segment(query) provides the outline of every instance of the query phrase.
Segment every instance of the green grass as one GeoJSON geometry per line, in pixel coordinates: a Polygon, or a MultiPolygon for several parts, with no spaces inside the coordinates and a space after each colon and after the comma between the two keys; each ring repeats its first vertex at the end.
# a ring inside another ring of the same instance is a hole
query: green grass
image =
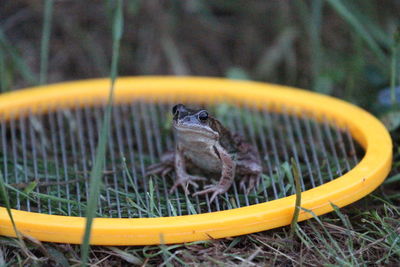
{"type": "Polygon", "coordinates": [[[89,248],[92,224],[97,211],[97,207],[102,181],[103,172],[105,164],[106,156],[107,141],[110,134],[110,127],[115,84],[117,78],[118,70],[119,48],[123,30],[123,1],[119,0],[116,4],[113,25],[113,54],[110,74],[111,82],[110,91],[107,105],[102,124],[93,167],[90,174],[89,197],[85,215],[86,217],[86,224],[85,231],[81,247],[81,252],[82,266],[87,266],[89,255],[89,248]]]}
{"type": "Polygon", "coordinates": [[[11,85],[17,78],[18,73],[28,84],[33,85],[37,83],[37,79],[33,73],[31,69],[27,64],[25,59],[19,54],[17,50],[10,42],[0,26],[0,51],[2,63],[2,73],[1,75],[3,79],[1,81],[2,87],[2,91],[8,91],[12,87],[11,85]]]}
{"type": "Polygon", "coordinates": [[[351,11],[349,7],[345,5],[346,1],[336,0],[329,0],[327,1],[336,12],[347,22],[352,26],[356,34],[357,34],[366,42],[368,46],[376,55],[381,62],[386,65],[387,58],[376,41],[371,35],[364,25],[368,25],[367,21],[364,21],[357,17],[356,13],[351,11]]]}
{"type": "MultiPolygon", "coordinates": [[[[295,238],[291,240],[288,227],[234,238],[174,245],[131,247],[95,247],[91,253],[97,256],[90,259],[90,263],[94,264],[102,262],[126,264],[150,264],[155,265],[163,263],[196,265],[201,263],[206,264],[225,264],[236,265],[240,264],[275,265],[300,264],[307,265],[318,265],[322,263],[339,266],[370,265],[378,264],[387,266],[398,262],[400,245],[398,238],[399,224],[399,209],[371,196],[351,207],[335,211],[336,212],[300,223],[296,227],[295,238]],[[376,211],[368,210],[363,207],[365,205],[376,208],[376,211]]],[[[81,261],[75,251],[79,250],[79,246],[72,246],[66,249],[62,246],[51,244],[44,244],[46,251],[55,250],[63,253],[62,259],[72,264],[81,261]]],[[[18,263],[17,254],[23,260],[24,256],[12,239],[1,237],[0,242],[0,248],[13,248],[11,255],[7,254],[7,258],[10,263],[18,263]]],[[[54,263],[54,259],[45,257],[36,245],[30,243],[29,248],[32,253],[43,260],[54,263]]]]}
{"type": "Polygon", "coordinates": [[[43,19],[43,27],[41,43],[41,52],[40,69],[39,84],[45,84],[47,81],[48,64],[49,52],[49,45],[51,30],[53,10],[53,4],[54,4],[53,0],[46,0],[45,3],[43,19]]]}
{"type": "Polygon", "coordinates": [[[400,45],[400,26],[399,26],[396,31],[393,35],[393,43],[391,47],[391,65],[390,90],[391,94],[390,95],[391,102],[393,106],[396,104],[396,94],[395,92],[396,82],[398,75],[398,65],[399,67],[398,60],[398,52],[400,45]]]}
{"type": "Polygon", "coordinates": [[[289,234],[290,238],[294,238],[294,233],[297,226],[298,220],[299,215],[301,207],[301,188],[299,172],[300,170],[297,164],[293,158],[291,158],[291,163],[293,175],[293,181],[292,186],[295,187],[296,193],[295,207],[292,220],[290,226],[291,229],[289,234]]]}
{"type": "MultiPolygon", "coordinates": [[[[381,88],[391,86],[393,90],[398,78],[398,50],[390,37],[399,23],[399,8],[395,1],[322,1],[264,2],[197,1],[192,3],[174,2],[168,6],[161,5],[146,6],[143,1],[128,1],[124,10],[126,30],[120,48],[115,47],[118,31],[110,38],[109,25],[118,21],[114,15],[115,2],[86,3],[64,5],[59,1],[46,0],[44,5],[30,2],[28,16],[23,2],[2,8],[2,24],[0,28],[0,89],[4,91],[54,80],[63,80],[102,76],[111,57],[114,80],[116,72],[116,53],[121,53],[120,74],[183,74],[218,75],[288,84],[338,96],[370,109],[378,102],[376,95],[381,88]],[[114,44],[113,53],[107,53],[110,43],[114,44]],[[52,67],[48,68],[48,57],[52,57],[52,67]],[[30,25],[28,32],[23,25],[30,25]],[[153,17],[149,22],[145,17],[153,17]],[[44,18],[44,28],[40,22],[44,18]]],[[[400,175],[400,135],[398,129],[393,129],[394,154],[393,170],[386,182],[372,194],[345,208],[339,209],[333,205],[335,212],[296,224],[293,237],[288,227],[239,237],[174,245],[123,247],[87,247],[82,250],[80,246],[40,242],[36,240],[0,237],[0,266],[26,266],[55,265],[64,266],[86,264],[86,256],[90,265],[157,265],[174,266],[178,265],[253,266],[259,265],[280,266],[302,265],[307,266],[396,266],[400,265],[400,175]]],[[[14,199],[6,196],[17,193],[39,200],[68,200],[54,192],[38,195],[34,188],[15,189],[0,178],[0,189],[4,205],[9,208],[14,199]]],[[[144,215],[157,216],[159,212],[153,187],[149,183],[149,206],[145,205],[144,196],[138,193],[130,173],[125,163],[125,172],[133,190],[128,202],[142,208],[144,215]]],[[[92,188],[90,210],[96,205],[96,193],[101,187],[98,181],[92,188]]],[[[103,151],[99,148],[97,170],[91,177],[99,177],[103,151]]],[[[278,167],[289,182],[290,164],[278,167]]],[[[266,184],[283,177],[269,177],[264,177],[266,184]]],[[[295,186],[288,183],[286,192],[294,192],[295,186]]],[[[174,203],[167,203],[175,215],[174,203]]],[[[248,122],[253,120],[247,114],[242,114],[248,122]]],[[[328,175],[324,164],[323,175],[328,175]]],[[[188,207],[194,213],[189,200],[188,207]]],[[[232,206],[236,203],[226,200],[232,206]]]]}

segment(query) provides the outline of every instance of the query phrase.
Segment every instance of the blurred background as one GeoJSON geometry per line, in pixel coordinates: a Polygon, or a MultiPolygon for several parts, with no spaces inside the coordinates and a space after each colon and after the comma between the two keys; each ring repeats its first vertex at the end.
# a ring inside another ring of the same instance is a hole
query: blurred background
{"type": "MultiPolygon", "coordinates": [[[[125,24],[120,53],[119,75],[194,75],[227,77],[235,79],[248,79],[294,86],[340,97],[369,109],[374,109],[378,102],[378,92],[390,84],[391,62],[394,43],[393,37],[400,19],[400,1],[392,0],[381,1],[377,0],[321,0],[271,1],[239,0],[235,1],[211,0],[164,1],[160,0],[131,0],[124,3],[125,24]]],[[[45,82],[51,83],[55,82],[109,76],[112,38],[111,28],[114,0],[96,1],[56,0],[52,8],[49,47],[41,52],[42,33],[46,1],[16,0],[1,0],[0,5],[0,84],[2,92],[39,84],[41,54],[48,53],[48,72],[45,82]]]]}
{"type": "MultiPolygon", "coordinates": [[[[153,248],[131,248],[95,247],[91,261],[105,267],[120,262],[166,264],[174,257],[179,257],[195,266],[206,263],[214,265],[228,261],[234,266],[254,260],[267,265],[320,265],[325,262],[337,266],[350,265],[399,266],[400,251],[399,247],[400,129],[400,87],[397,94],[397,104],[389,88],[400,85],[400,0],[167,0],[124,0],[124,31],[120,46],[119,75],[182,75],[211,76],[253,80],[293,86],[341,98],[365,108],[379,117],[389,129],[394,142],[394,159],[391,173],[385,184],[365,199],[335,214],[322,217],[323,223],[309,221],[301,226],[310,239],[292,242],[285,228],[253,235],[199,244],[153,248]]],[[[112,28],[115,0],[0,0],[0,93],[41,84],[109,76],[112,52],[112,28]]],[[[61,262],[60,266],[68,266],[68,262],[76,265],[80,263],[79,246],[47,244],[43,245],[31,240],[28,253],[20,244],[2,237],[0,241],[0,264],[8,262],[26,266],[21,260],[44,263],[43,257],[38,261],[35,255],[45,255],[46,262],[61,262]]]]}

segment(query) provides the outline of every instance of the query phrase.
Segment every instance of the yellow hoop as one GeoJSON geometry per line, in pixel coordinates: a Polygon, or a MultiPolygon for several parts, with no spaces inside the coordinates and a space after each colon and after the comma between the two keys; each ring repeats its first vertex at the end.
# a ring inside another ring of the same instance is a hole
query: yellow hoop
{"type": "MultiPolygon", "coordinates": [[[[120,103],[138,98],[159,101],[169,100],[172,96],[182,101],[187,100],[200,102],[209,101],[215,102],[228,100],[240,103],[252,103],[260,106],[272,103],[278,106],[283,105],[297,110],[331,118],[340,124],[348,127],[352,135],[365,149],[365,156],[357,166],[339,178],[312,189],[303,192],[301,206],[319,215],[332,211],[331,203],[343,207],[365,196],[381,184],[391,168],[392,154],[392,142],[390,136],[382,124],[374,117],[362,109],[343,101],[326,96],[282,86],[262,83],[211,78],[175,77],[130,77],[117,79],[115,102],[120,103]]],[[[218,212],[173,217],[124,219],[114,218],[95,218],[92,231],[91,244],[100,245],[141,245],[178,243],[241,235],[288,225],[291,221],[294,209],[295,195],[251,206],[218,212]]],[[[85,81],[70,82],[38,87],[0,95],[0,116],[7,118],[28,109],[34,112],[49,112],[58,108],[74,106],[78,102],[82,105],[94,105],[107,99],[110,83],[108,79],[97,79],[85,81]]],[[[17,210],[12,210],[17,227],[20,232],[44,241],[67,243],[81,243],[85,225],[85,218],[42,214],[17,210]]],[[[0,235],[16,236],[5,208],[0,208],[0,235]]],[[[312,215],[301,210],[299,220],[306,220],[312,215]]]]}

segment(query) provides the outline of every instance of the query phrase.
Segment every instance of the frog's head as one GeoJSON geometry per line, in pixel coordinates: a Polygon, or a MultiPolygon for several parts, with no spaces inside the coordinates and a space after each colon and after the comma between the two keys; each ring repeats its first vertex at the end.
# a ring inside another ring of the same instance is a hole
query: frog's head
{"type": "Polygon", "coordinates": [[[175,130],[178,135],[193,135],[212,138],[218,138],[218,133],[210,127],[210,122],[213,118],[209,116],[207,111],[203,109],[201,110],[194,110],[186,108],[183,104],[177,104],[172,108],[173,120],[173,126],[175,130]]]}

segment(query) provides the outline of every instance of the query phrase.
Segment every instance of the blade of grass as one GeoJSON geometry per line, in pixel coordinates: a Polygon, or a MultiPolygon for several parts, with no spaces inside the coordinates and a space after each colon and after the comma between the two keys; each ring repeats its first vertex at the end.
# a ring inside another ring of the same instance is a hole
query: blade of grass
{"type": "Polygon", "coordinates": [[[0,92],[3,92],[7,91],[7,80],[6,61],[6,57],[3,49],[0,49],[0,92]]]}
{"type": "Polygon", "coordinates": [[[156,209],[155,205],[154,194],[154,185],[152,180],[150,177],[149,184],[149,192],[147,193],[150,200],[150,215],[151,213],[152,217],[156,217],[154,215],[154,210],[156,209]]]}
{"type": "Polygon", "coordinates": [[[162,245],[159,245],[160,251],[162,252],[163,262],[160,266],[160,267],[163,266],[171,267],[175,266],[169,261],[172,261],[174,259],[183,266],[186,266],[187,264],[176,256],[176,251],[175,253],[171,253],[168,248],[170,248],[169,247],[165,245],[165,241],[164,236],[161,232],[160,237],[160,244],[162,245]]]}
{"type": "Polygon", "coordinates": [[[5,204],[7,212],[11,221],[13,228],[17,237],[21,240],[21,238],[16,226],[11,210],[11,207],[8,194],[5,186],[5,182],[3,176],[3,175],[0,171],[0,194],[5,204]]]}
{"type": "Polygon", "coordinates": [[[301,200],[301,188],[299,174],[299,170],[297,165],[294,159],[292,158],[291,160],[293,173],[294,183],[293,187],[295,187],[296,191],[296,196],[295,207],[293,217],[291,223],[290,235],[289,235],[292,240],[294,236],[294,234],[298,220],[300,210],[301,200]]]}
{"type": "Polygon", "coordinates": [[[121,155],[123,166],[123,168],[127,176],[132,188],[134,189],[134,193],[135,193],[140,203],[137,203],[145,207],[146,207],[146,205],[138,190],[128,169],[126,162],[126,158],[122,155],[121,155]]]}
{"type": "Polygon", "coordinates": [[[320,0],[311,1],[311,5],[312,6],[308,7],[308,1],[295,1],[296,6],[303,21],[308,34],[309,42],[310,43],[309,48],[310,53],[312,56],[310,57],[312,74],[313,83],[312,87],[314,91],[322,92],[325,90],[321,90],[321,73],[323,69],[323,57],[321,39],[321,35],[322,13],[324,1],[320,0]]]}
{"type": "Polygon", "coordinates": [[[21,234],[18,230],[12,214],[11,207],[7,190],[6,189],[6,185],[3,176],[3,175],[0,171],[0,199],[3,198],[5,206],[13,227],[16,236],[18,241],[16,241],[16,242],[21,249],[25,254],[28,258],[32,256],[30,252],[25,243],[21,234]]]}
{"type": "Polygon", "coordinates": [[[20,71],[21,76],[31,84],[37,84],[37,80],[29,67],[24,60],[17,52],[15,48],[8,40],[6,36],[0,26],[0,46],[4,49],[5,53],[6,54],[10,55],[12,62],[16,67],[16,69],[20,71]]]}
{"type": "Polygon", "coordinates": [[[109,246],[108,249],[112,251],[120,257],[129,263],[133,264],[137,266],[143,265],[143,260],[140,258],[132,254],[118,248],[109,246]]]}
{"type": "Polygon", "coordinates": [[[327,1],[330,5],[346,22],[350,24],[361,38],[367,43],[370,48],[377,56],[382,63],[386,63],[386,57],[377,43],[366,29],[363,24],[352,12],[341,0],[329,0],[327,1]]]}
{"type": "Polygon", "coordinates": [[[311,61],[312,59],[313,85],[313,90],[317,91],[321,89],[320,87],[321,71],[323,59],[322,56],[321,31],[322,11],[324,2],[320,0],[312,1],[311,8],[311,20],[309,24],[310,38],[310,43],[312,54],[311,61]]]}
{"type": "Polygon", "coordinates": [[[51,31],[52,18],[53,8],[53,0],[46,0],[45,2],[44,11],[43,26],[41,42],[40,68],[40,72],[39,83],[44,85],[47,81],[48,62],[49,52],[49,43],[51,31]]]}
{"type": "Polygon", "coordinates": [[[396,102],[396,96],[395,87],[397,72],[397,63],[398,51],[400,43],[400,27],[399,27],[394,34],[393,39],[393,43],[391,49],[391,65],[390,86],[390,95],[391,103],[393,106],[396,102]]]}
{"type": "Polygon", "coordinates": [[[123,4],[123,0],[118,0],[116,3],[113,25],[113,37],[112,60],[110,77],[111,75],[111,83],[107,107],[103,118],[103,122],[100,134],[99,141],[96,151],[94,165],[91,171],[90,178],[90,189],[88,203],[86,213],[86,224],[85,231],[81,248],[81,262],[82,266],[87,266],[89,251],[89,245],[93,220],[97,208],[97,204],[100,191],[103,166],[104,166],[106,153],[107,141],[109,135],[109,131],[111,119],[112,104],[114,96],[114,89],[117,76],[117,68],[118,64],[120,40],[121,40],[123,28],[123,14],[122,10],[123,4]]]}
{"type": "Polygon", "coordinates": [[[170,206],[171,212],[173,216],[177,216],[177,212],[174,205],[173,205],[169,199],[168,200],[168,205],[170,206]]]}

